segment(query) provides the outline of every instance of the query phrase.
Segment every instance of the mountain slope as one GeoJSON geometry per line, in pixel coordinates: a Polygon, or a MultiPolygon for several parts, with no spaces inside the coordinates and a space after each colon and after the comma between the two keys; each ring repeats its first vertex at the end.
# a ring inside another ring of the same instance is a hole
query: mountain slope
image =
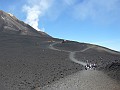
{"type": "MultiPolygon", "coordinates": [[[[62,43],[63,40],[50,37],[45,33],[39,32],[34,29],[28,25],[21,21],[20,21],[10,14],[8,14],[2,11],[0,11],[0,90],[42,90],[41,88],[56,82],[57,81],[62,80],[60,79],[66,80],[65,78],[70,76],[69,81],[74,82],[75,74],[75,73],[82,72],[86,72],[83,65],[74,62],[70,60],[69,55],[70,53],[67,51],[81,51],[75,53],[74,58],[79,61],[79,60],[85,62],[88,60],[88,62],[95,63],[98,65],[98,68],[92,73],[85,74],[85,77],[82,80],[80,74],[77,75],[80,77],[80,81],[83,80],[87,81],[82,84],[81,82],[80,85],[86,84],[88,87],[92,81],[96,82],[95,80],[91,80],[91,75],[94,78],[95,73],[94,72],[98,72],[96,76],[97,77],[101,77],[99,72],[97,70],[104,71],[112,78],[120,83],[120,53],[109,49],[104,47],[99,46],[85,43],[81,43],[77,42],[69,41],[62,43]],[[59,49],[57,50],[53,50],[49,48],[52,45],[50,44],[54,44],[54,48],[59,49]],[[56,42],[61,42],[55,45],[56,42]],[[72,78],[70,77],[73,76],[72,78]]],[[[59,84],[57,85],[68,85],[63,83],[59,84]]],[[[103,82],[106,79],[102,78],[103,82]]],[[[73,84],[71,84],[75,86],[78,86],[73,84]]],[[[76,77],[75,82],[77,81],[76,77]]],[[[103,90],[105,89],[100,89],[103,90]]]]}
{"type": "MultiPolygon", "coordinates": [[[[61,78],[65,79],[64,78],[70,75],[74,75],[75,73],[84,71],[84,67],[82,65],[72,62],[69,58],[69,53],[67,52],[61,51],[57,51],[49,49],[50,44],[60,41],[62,42],[62,40],[46,37],[38,37],[23,35],[22,35],[1,34],[0,35],[0,80],[1,86],[5,86],[3,87],[7,89],[5,90],[35,90],[35,88],[39,87],[43,87],[61,79],[61,78]]],[[[80,52],[75,55],[77,59],[86,62],[86,60],[90,61],[94,63],[97,62],[97,64],[100,64],[100,68],[103,67],[102,69],[108,64],[117,60],[120,62],[120,55],[104,51],[100,52],[96,49],[92,48],[84,52],[80,52]]],[[[54,47],[59,49],[62,50],[73,51],[85,49],[86,47],[91,46],[90,44],[74,42],[68,41],[68,42],[55,45],[54,47]]],[[[120,74],[117,71],[117,78],[120,74]]],[[[116,73],[112,73],[112,77],[114,74],[116,73]]],[[[100,46],[95,46],[98,47],[100,46]]]]}
{"type": "Polygon", "coordinates": [[[44,32],[39,31],[39,32],[30,26],[31,25],[26,24],[23,22],[19,20],[14,16],[12,14],[8,13],[5,12],[0,10],[0,32],[2,32],[11,34],[26,35],[36,36],[45,37],[51,37],[49,35],[44,32]]]}

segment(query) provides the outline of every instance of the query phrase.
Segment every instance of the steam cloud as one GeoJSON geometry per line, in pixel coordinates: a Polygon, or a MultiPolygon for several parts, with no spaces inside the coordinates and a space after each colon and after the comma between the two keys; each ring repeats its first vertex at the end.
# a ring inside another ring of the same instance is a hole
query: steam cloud
{"type": "Polygon", "coordinates": [[[38,26],[39,20],[41,16],[46,15],[51,19],[57,19],[62,13],[66,12],[67,9],[70,8],[69,13],[75,17],[76,18],[84,21],[85,20],[91,20],[95,22],[102,22],[104,25],[104,23],[115,22],[116,20],[120,20],[120,18],[118,18],[120,14],[120,7],[119,9],[120,1],[118,0],[100,0],[98,3],[98,0],[27,0],[27,4],[23,6],[23,9],[27,16],[26,19],[26,23],[30,24],[33,27],[37,30],[41,30],[42,32],[42,29],[39,29],[38,26]]]}
{"type": "Polygon", "coordinates": [[[39,18],[45,14],[48,9],[51,5],[53,0],[28,0],[27,3],[28,4],[23,6],[23,10],[27,15],[27,17],[25,21],[27,23],[37,30],[42,31],[44,30],[40,29],[39,30],[38,24],[39,26],[38,22],[39,24],[39,18]]]}

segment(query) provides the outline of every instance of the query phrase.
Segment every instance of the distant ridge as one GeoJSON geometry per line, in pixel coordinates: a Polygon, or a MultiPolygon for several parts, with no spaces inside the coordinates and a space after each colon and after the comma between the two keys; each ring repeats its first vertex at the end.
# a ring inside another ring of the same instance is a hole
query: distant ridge
{"type": "Polygon", "coordinates": [[[25,35],[35,36],[44,37],[50,37],[47,33],[40,31],[35,30],[34,28],[27,24],[22,21],[18,20],[15,16],[9,13],[3,12],[5,11],[0,10],[0,33],[6,33],[10,34],[25,35]]]}

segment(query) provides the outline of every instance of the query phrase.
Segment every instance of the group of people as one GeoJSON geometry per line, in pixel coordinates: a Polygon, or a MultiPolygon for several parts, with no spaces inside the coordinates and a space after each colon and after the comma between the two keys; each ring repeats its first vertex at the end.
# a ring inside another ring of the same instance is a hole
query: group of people
{"type": "Polygon", "coordinates": [[[85,70],[90,69],[91,69],[95,70],[97,67],[97,65],[96,64],[92,64],[88,63],[89,64],[85,65],[85,70]]]}

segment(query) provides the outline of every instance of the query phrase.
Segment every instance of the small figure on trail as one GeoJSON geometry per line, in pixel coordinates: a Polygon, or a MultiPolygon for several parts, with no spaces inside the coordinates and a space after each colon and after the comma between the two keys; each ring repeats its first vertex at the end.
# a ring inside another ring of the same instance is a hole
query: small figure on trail
{"type": "Polygon", "coordinates": [[[98,67],[97,66],[96,64],[92,64],[91,68],[92,66],[92,69],[96,70],[94,69],[98,67]]]}
{"type": "Polygon", "coordinates": [[[85,66],[85,70],[90,69],[92,67],[88,64],[86,65],[85,66]]]}
{"type": "Polygon", "coordinates": [[[85,66],[85,70],[90,69],[91,69],[95,70],[97,67],[97,65],[95,64],[88,63],[88,59],[87,61],[87,64],[85,66]]]}

